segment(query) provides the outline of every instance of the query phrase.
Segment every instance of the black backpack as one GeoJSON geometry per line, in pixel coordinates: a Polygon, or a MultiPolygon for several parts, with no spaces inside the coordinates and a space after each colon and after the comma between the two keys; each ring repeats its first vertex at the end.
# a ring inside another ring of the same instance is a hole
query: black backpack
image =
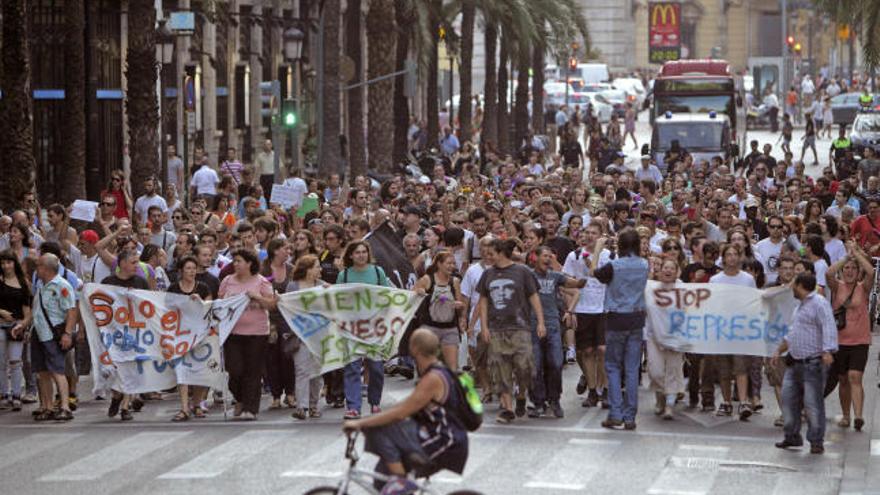
{"type": "Polygon", "coordinates": [[[438,363],[431,366],[431,369],[437,369],[446,374],[449,379],[448,382],[452,384],[449,392],[450,396],[455,393],[457,407],[447,407],[458,424],[469,432],[475,431],[479,429],[483,421],[483,408],[478,395],[474,387],[474,379],[467,373],[454,371],[438,363]],[[469,395],[471,395],[471,401],[467,400],[469,395]]]}

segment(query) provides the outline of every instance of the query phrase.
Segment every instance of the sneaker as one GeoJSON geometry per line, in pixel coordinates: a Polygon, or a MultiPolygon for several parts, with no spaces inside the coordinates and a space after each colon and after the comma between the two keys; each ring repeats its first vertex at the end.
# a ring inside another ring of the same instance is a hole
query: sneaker
{"type": "Polygon", "coordinates": [[[586,407],[596,407],[599,403],[600,397],[595,389],[590,389],[587,398],[585,402],[588,404],[586,407]]]}
{"type": "Polygon", "coordinates": [[[381,409],[380,406],[376,405],[372,405],[371,408],[371,414],[377,414],[381,413],[381,409]]]}
{"type": "Polygon", "coordinates": [[[718,406],[716,416],[732,416],[733,408],[731,404],[727,403],[723,403],[718,406]]]}
{"type": "Polygon", "coordinates": [[[350,409],[345,412],[343,416],[344,419],[349,420],[359,419],[361,415],[359,411],[352,409],[350,409]]]}
{"type": "Polygon", "coordinates": [[[516,417],[521,417],[525,416],[526,412],[526,399],[521,399],[517,398],[516,400],[515,411],[516,417]]]}
{"type": "Polygon", "coordinates": [[[307,411],[301,408],[296,408],[292,414],[290,415],[294,418],[299,420],[303,420],[307,419],[308,416],[307,411]]]}
{"type": "Polygon", "coordinates": [[[674,418],[673,408],[671,406],[667,405],[666,405],[663,412],[662,417],[665,420],[673,420],[674,418]]]}
{"type": "Polygon", "coordinates": [[[618,420],[607,418],[601,422],[601,426],[605,428],[614,429],[618,428],[624,425],[623,420],[618,420]]]}
{"type": "Polygon", "coordinates": [[[544,415],[546,411],[546,407],[543,405],[538,406],[532,406],[528,407],[528,411],[527,414],[529,418],[539,418],[544,415]]]}
{"type": "Polygon", "coordinates": [[[576,352],[574,347],[568,347],[566,354],[566,360],[568,364],[574,364],[576,361],[576,352]]]}
{"type": "Polygon", "coordinates": [[[634,430],[636,429],[636,425],[635,421],[626,421],[628,422],[624,422],[624,429],[630,431],[634,430]]]}
{"type": "Polygon", "coordinates": [[[602,392],[599,398],[599,399],[601,403],[601,408],[606,410],[610,409],[610,403],[608,395],[608,390],[606,387],[602,392]]]}
{"type": "Polygon", "coordinates": [[[780,428],[784,426],[784,417],[781,415],[774,420],[774,426],[780,428]]]}
{"type": "Polygon", "coordinates": [[[502,409],[496,418],[496,422],[503,424],[508,424],[514,421],[516,417],[514,412],[506,409],[502,409]]]}
{"type": "Polygon", "coordinates": [[[21,400],[17,399],[12,399],[11,408],[12,412],[17,412],[22,410],[22,404],[21,400]]]}
{"type": "Polygon", "coordinates": [[[0,399],[0,410],[8,410],[10,409],[12,405],[12,401],[8,399],[0,399]]]}
{"type": "Polygon", "coordinates": [[[747,403],[741,403],[738,408],[738,413],[740,421],[747,421],[752,414],[751,406],[747,403]]]}
{"type": "Polygon", "coordinates": [[[345,403],[344,399],[339,398],[341,399],[337,399],[332,402],[332,407],[335,409],[340,409],[344,407],[345,407],[345,403]]]}
{"type": "Polygon", "coordinates": [[[121,397],[118,398],[114,396],[111,400],[109,408],[107,413],[108,417],[115,417],[119,413],[119,409],[121,402],[121,397]]]}
{"type": "Polygon", "coordinates": [[[258,418],[257,417],[254,413],[248,411],[244,411],[241,415],[240,420],[245,421],[254,421],[258,418]]]}
{"type": "Polygon", "coordinates": [[[128,421],[133,420],[133,415],[131,411],[127,409],[122,409],[119,414],[122,421],[128,421]]]}
{"type": "Polygon", "coordinates": [[[392,476],[385,485],[379,495],[409,495],[415,492],[420,486],[413,480],[403,477],[392,476]]]}
{"type": "Polygon", "coordinates": [[[140,412],[144,406],[144,400],[139,397],[134,397],[131,401],[131,409],[135,412],[140,412]]]}
{"type": "Polygon", "coordinates": [[[550,404],[550,409],[553,413],[554,417],[560,419],[564,417],[564,411],[559,401],[552,401],[550,404]]]}
{"type": "Polygon", "coordinates": [[[32,393],[26,393],[21,399],[22,403],[25,404],[32,404],[37,402],[38,401],[36,395],[32,393]]]}
{"type": "Polygon", "coordinates": [[[585,375],[582,374],[577,384],[576,389],[576,394],[581,395],[586,391],[587,387],[587,383],[585,375]]]}
{"type": "Polygon", "coordinates": [[[62,409],[53,415],[56,421],[69,421],[74,419],[74,417],[70,410],[66,409],[62,409]]]}

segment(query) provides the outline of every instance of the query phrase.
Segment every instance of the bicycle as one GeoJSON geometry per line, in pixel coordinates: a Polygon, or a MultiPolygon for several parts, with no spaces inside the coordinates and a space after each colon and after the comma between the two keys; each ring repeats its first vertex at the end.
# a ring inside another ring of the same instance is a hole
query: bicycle
{"type": "MultiPolygon", "coordinates": [[[[388,482],[392,477],[374,471],[361,469],[357,467],[359,456],[356,449],[357,432],[347,432],[347,444],[345,452],[345,458],[348,462],[348,466],[337,486],[320,486],[307,491],[304,495],[349,495],[349,487],[353,484],[360,487],[371,495],[380,495],[379,491],[372,485],[374,481],[388,482]]],[[[421,480],[410,474],[409,478],[418,485],[412,495],[441,495],[441,493],[431,488],[428,476],[421,480]]],[[[465,490],[457,490],[446,495],[482,495],[480,492],[465,490]]],[[[421,464],[415,458],[411,464],[421,464]]],[[[414,467],[426,467],[423,465],[418,465],[414,467]]]]}
{"type": "Polygon", "coordinates": [[[869,305],[868,312],[871,330],[872,332],[875,331],[879,316],[878,313],[878,298],[880,298],[880,287],[878,287],[878,283],[880,283],[880,257],[872,257],[871,260],[874,267],[874,282],[869,297],[869,305]]]}

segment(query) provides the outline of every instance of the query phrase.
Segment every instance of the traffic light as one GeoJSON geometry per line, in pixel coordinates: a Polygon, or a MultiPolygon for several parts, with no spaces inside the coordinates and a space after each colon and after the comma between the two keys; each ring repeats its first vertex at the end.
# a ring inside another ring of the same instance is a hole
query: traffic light
{"type": "Polygon", "coordinates": [[[296,126],[298,122],[298,118],[295,105],[295,100],[291,99],[285,99],[282,103],[282,112],[281,110],[282,125],[286,128],[292,128],[296,126]]]}
{"type": "Polygon", "coordinates": [[[568,67],[570,71],[574,71],[577,70],[577,65],[578,63],[577,58],[573,57],[572,56],[569,60],[568,67]]]}
{"type": "Polygon", "coordinates": [[[786,39],[786,45],[788,49],[789,53],[793,52],[795,47],[796,43],[794,36],[789,35],[786,39]]]}
{"type": "Polygon", "coordinates": [[[279,114],[281,98],[281,86],[278,80],[260,82],[259,86],[260,90],[261,108],[261,113],[262,117],[270,117],[273,126],[279,114]]]}
{"type": "Polygon", "coordinates": [[[800,55],[802,48],[801,43],[797,42],[796,42],[793,47],[793,50],[796,55],[800,55]]]}

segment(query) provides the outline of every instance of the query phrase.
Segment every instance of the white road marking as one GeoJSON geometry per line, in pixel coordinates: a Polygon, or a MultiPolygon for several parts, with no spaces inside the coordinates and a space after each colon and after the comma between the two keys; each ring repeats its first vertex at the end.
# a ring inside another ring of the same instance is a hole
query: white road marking
{"type": "Polygon", "coordinates": [[[433,477],[431,482],[446,483],[461,483],[464,479],[469,477],[483,466],[494,459],[499,452],[515,437],[511,435],[504,435],[479,433],[480,434],[469,434],[469,446],[468,459],[464,473],[460,476],[449,471],[442,471],[433,477]]]}
{"type": "MultiPolygon", "coordinates": [[[[331,442],[316,450],[310,455],[295,460],[294,468],[283,472],[280,476],[291,478],[335,478],[341,476],[347,462],[344,456],[347,440],[345,435],[340,434],[331,442]]],[[[377,458],[373,455],[362,451],[362,441],[358,439],[358,452],[360,456],[359,465],[365,469],[372,468],[375,464],[377,458]]]]}
{"type": "Polygon", "coordinates": [[[100,479],[112,472],[149,455],[155,451],[167,447],[174,442],[190,434],[190,432],[165,432],[154,432],[140,433],[120,441],[62,467],[40,478],[39,481],[80,481],[100,479]]]}
{"type": "Polygon", "coordinates": [[[872,439],[871,442],[871,455],[874,456],[880,456],[880,439],[872,439]]]}
{"type": "Polygon", "coordinates": [[[558,449],[551,459],[545,461],[540,471],[531,477],[524,487],[580,491],[584,490],[591,479],[609,459],[621,445],[621,441],[606,439],[587,439],[579,438],[570,440],[562,449],[558,449]]]}
{"type": "Polygon", "coordinates": [[[50,451],[67,443],[81,436],[83,433],[37,433],[26,437],[3,445],[3,454],[0,458],[0,469],[7,467],[46,451],[50,451]]]}
{"type": "Polygon", "coordinates": [[[260,430],[258,431],[247,431],[224,443],[159,476],[158,479],[203,479],[217,477],[229,469],[253,457],[283,441],[289,440],[291,435],[296,430],[260,430]]]}
{"type": "Polygon", "coordinates": [[[726,459],[729,451],[727,447],[715,445],[709,445],[683,444],[678,447],[647,492],[652,495],[702,495],[711,492],[718,471],[718,465],[726,459]],[[711,457],[689,455],[695,453],[713,456],[711,457]]]}

